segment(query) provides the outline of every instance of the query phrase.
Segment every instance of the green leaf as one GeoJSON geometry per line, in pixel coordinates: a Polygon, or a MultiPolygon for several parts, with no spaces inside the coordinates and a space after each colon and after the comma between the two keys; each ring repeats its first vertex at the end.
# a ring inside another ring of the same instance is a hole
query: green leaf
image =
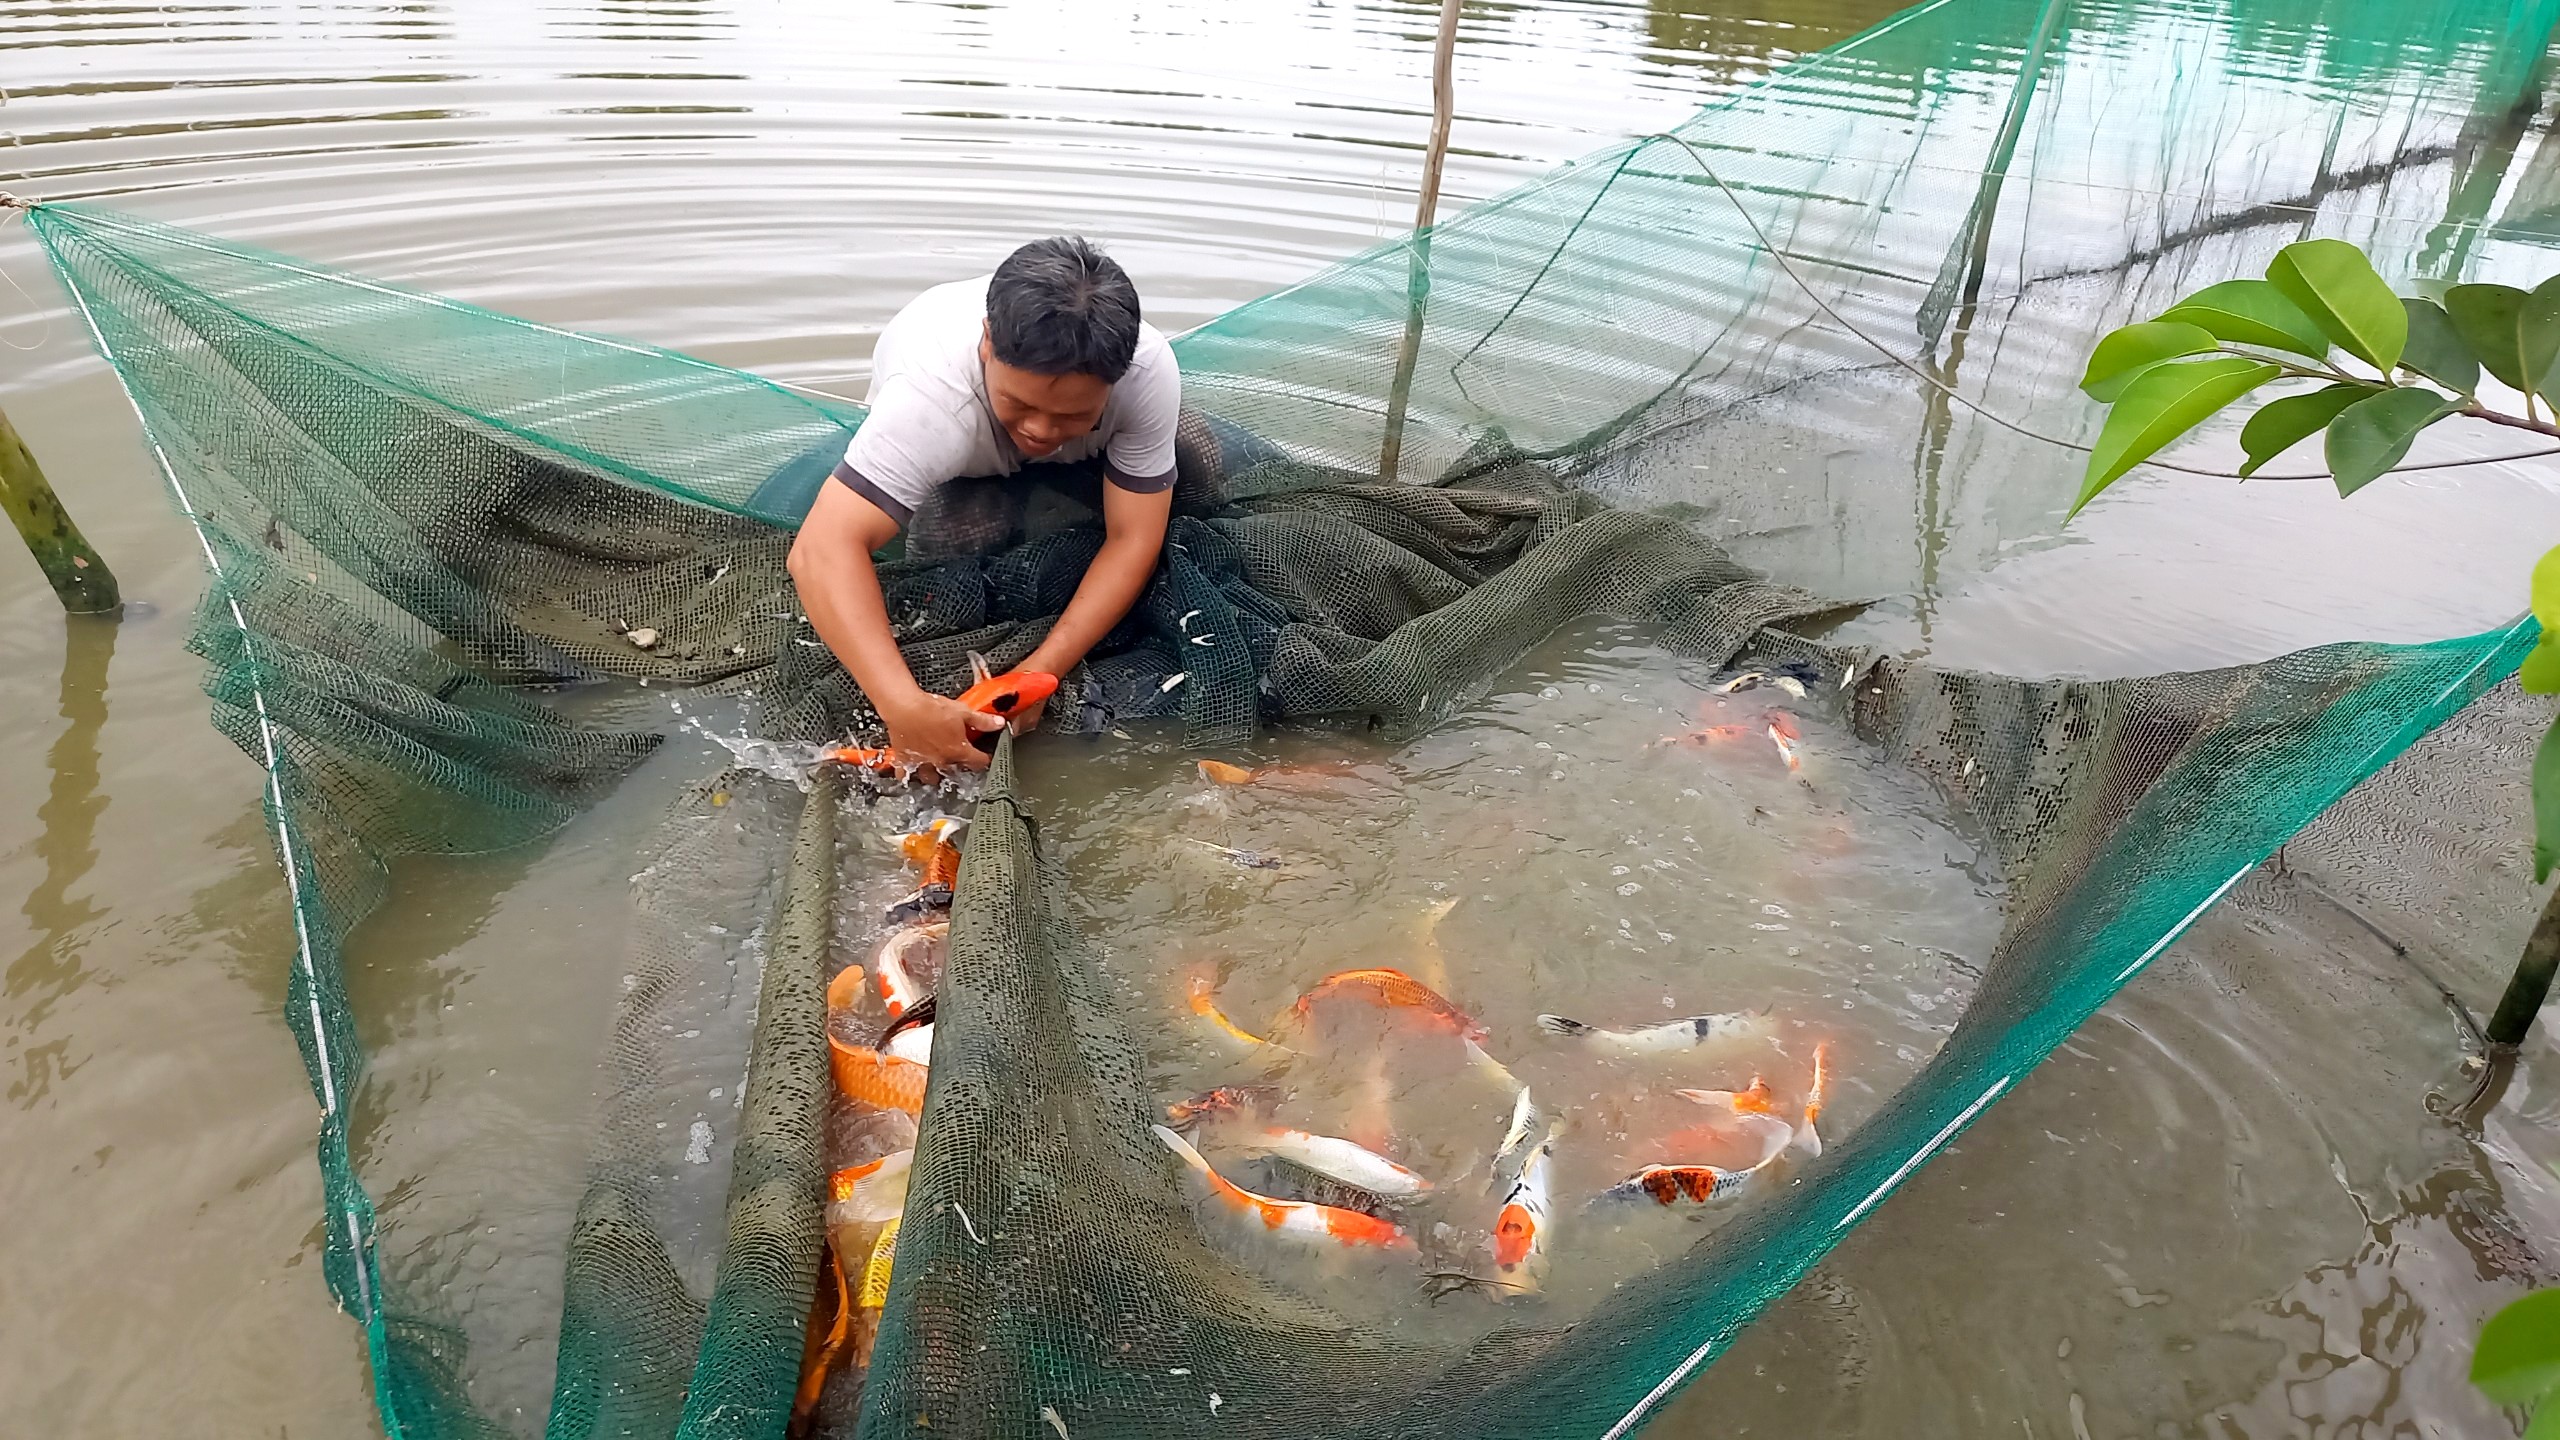
{"type": "Polygon", "coordinates": [[[2124,326],[2104,336],[2093,350],[2080,387],[2095,400],[2112,403],[2133,380],[2157,364],[2216,348],[2215,334],[2195,324],[2156,321],[2124,326]]]}
{"type": "Polygon", "coordinates": [[[2497,284],[2459,284],[2446,291],[2445,307],[2455,329],[2482,366],[2507,386],[2528,393],[2546,393],[2554,387],[2554,361],[2560,358],[2560,276],[2528,292],[2497,284]]]}
{"type": "Polygon", "coordinates": [[[2342,240],[2320,239],[2294,243],[2282,249],[2268,267],[2268,280],[2307,315],[2330,340],[2387,374],[2398,362],[2407,337],[2407,316],[2399,301],[2360,251],[2342,240]]]}
{"type": "Polygon", "coordinates": [[[2236,356],[2191,362],[2156,365],[2135,378],[2115,401],[2090,459],[2082,489],[2070,512],[2074,515],[2123,473],[2261,384],[2282,373],[2274,364],[2236,356]]]}
{"type": "Polygon", "coordinates": [[[2325,358],[2331,345],[2319,325],[2270,281],[2241,279],[2218,283],[2189,296],[2158,317],[2161,321],[2181,321],[2202,327],[2221,340],[2291,351],[2316,359],[2325,358]]]}
{"type": "Polygon", "coordinates": [[[2408,321],[2407,343],[2400,361],[2401,366],[2467,396],[2476,392],[2481,368],[2442,307],[2430,299],[2403,298],[2408,321]]]}
{"type": "Polygon", "coordinates": [[[2528,693],[2541,694],[2560,693],[2560,638],[2546,632],[2543,638],[2522,662],[2518,672],[2519,685],[2528,693]]]}
{"type": "MultiPolygon", "coordinates": [[[[2560,862],[2560,719],[2556,721],[2538,748],[2532,774],[2532,793],[2535,824],[2534,865],[2537,885],[2547,880],[2555,864],[2560,862]]],[[[2475,1356],[2474,1375],[2476,1384],[2480,1373],[2479,1359],[2475,1356]]],[[[2549,1333],[2538,1332],[2539,1341],[2549,1342],[2549,1333]]],[[[2505,1311],[2489,1322],[2493,1329],[2505,1311]]],[[[2560,1367],[2560,1357],[2551,1362],[2560,1367]]],[[[2555,1379],[2560,1379],[2560,1370],[2555,1370],[2555,1379]]],[[[2484,1329],[2484,1346],[2488,1334],[2484,1329]]]]}
{"type": "Polygon", "coordinates": [[[2326,444],[2326,460],[2341,497],[2349,496],[2400,462],[2421,430],[2460,409],[2460,403],[2424,387],[2401,387],[2382,391],[2347,406],[2329,426],[2326,444]]]}
{"type": "Polygon", "coordinates": [[[2532,1419],[2520,1440],[2560,1440],[2560,1404],[2544,1403],[2536,1406],[2532,1419]]]}
{"type": "MultiPolygon", "coordinates": [[[[2530,1405],[2560,1385],[2560,1289],[2540,1289],[2513,1301],[2491,1316],[2482,1329],[2473,1357],[2469,1379],[2494,1402],[2503,1406],[2530,1405]]],[[[2544,760],[2548,760],[2554,747],[2546,738],[2544,760]]],[[[2539,791],[2542,760],[2537,762],[2537,791],[2539,791]]]]}
{"type": "Polygon", "coordinates": [[[2556,546],[2537,561],[2531,574],[2529,596],[2531,609],[2544,632],[2545,644],[2560,639],[2560,546],[2556,546]]]}
{"type": "Polygon", "coordinates": [[[2243,427],[2240,440],[2247,457],[2239,472],[2244,479],[2255,474],[2261,467],[2291,447],[2326,427],[2345,407],[2384,390],[2379,385],[2339,383],[2315,391],[2276,399],[2261,407],[2243,427]]]}

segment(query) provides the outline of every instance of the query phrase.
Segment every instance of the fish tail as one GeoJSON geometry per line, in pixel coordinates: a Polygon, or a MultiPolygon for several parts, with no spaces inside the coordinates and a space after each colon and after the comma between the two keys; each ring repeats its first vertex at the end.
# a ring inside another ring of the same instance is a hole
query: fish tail
{"type": "Polygon", "coordinates": [[[1219,1174],[1194,1147],[1179,1134],[1164,1124],[1150,1126],[1157,1137],[1173,1151],[1203,1188],[1232,1204],[1249,1207],[1256,1205],[1254,1199],[1219,1174]]]}
{"type": "Polygon", "coordinates": [[[1548,1013],[1541,1013],[1536,1016],[1536,1022],[1543,1031],[1553,1035],[1576,1038],[1587,1038],[1597,1034],[1599,1028],[1586,1022],[1560,1015],[1548,1013]]]}
{"type": "Polygon", "coordinates": [[[1526,1085],[1517,1090],[1510,1126],[1492,1158],[1489,1193],[1505,1193],[1519,1182],[1538,1147],[1546,1138],[1534,1099],[1526,1085]]]}
{"type": "Polygon", "coordinates": [[[1255,1047],[1270,1046],[1273,1042],[1246,1030],[1234,1023],[1215,1003],[1213,983],[1205,975],[1193,977],[1189,987],[1189,1004],[1193,1012],[1233,1039],[1255,1047]]]}
{"type": "Polygon", "coordinates": [[[1824,1107],[1827,1084],[1827,1058],[1828,1042],[1816,1046],[1813,1059],[1813,1071],[1804,1104],[1804,1119],[1794,1138],[1794,1147],[1809,1157],[1818,1157],[1823,1147],[1816,1124],[1824,1107]]]}

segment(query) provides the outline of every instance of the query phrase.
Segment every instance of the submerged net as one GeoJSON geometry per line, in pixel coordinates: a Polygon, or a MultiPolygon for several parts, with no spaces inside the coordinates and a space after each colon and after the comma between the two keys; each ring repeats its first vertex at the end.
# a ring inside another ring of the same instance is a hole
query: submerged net
{"type": "MultiPolygon", "coordinates": [[[[1623,1435],[2293,830],[2514,666],[2531,626],[2423,646],[2336,645],[2236,669],[2089,684],[1955,673],[1819,644],[1823,618],[1903,582],[1859,496],[1774,480],[1765,455],[1802,439],[1990,454],[1931,393],[1880,390],[1880,359],[1771,262],[1761,231],[1859,327],[1955,366],[1987,295],[2010,297],[2012,363],[2052,373],[2008,391],[2009,408],[2070,432],[2069,357],[2112,317],[2087,314],[2093,275],[2169,292],[2189,273],[2236,274],[2311,223],[2371,244],[2387,271],[2466,274],[2541,236],[2533,210],[2493,217],[2500,139],[2560,8],[2330,4],[2161,13],[2041,0],[1927,6],[1730,96],[1665,140],[1634,141],[1226,316],[1177,343],[1187,382],[1179,504],[1163,567],[1061,706],[1092,730],[1163,718],[1196,744],[1300,720],[1410,732],[1462,705],[1568,620],[1617,616],[1688,656],[1801,663],[1878,753],[1925,776],[1985,839],[2007,880],[2008,926],[1953,1034],[1925,1067],[1784,1190],[1570,1324],[1523,1307],[1475,1330],[1400,1331],[1243,1265],[1205,1238],[1158,1143],[1144,1059],[1001,754],[968,846],[917,1169],[859,1429],[862,1434],[1557,1435],[1623,1435]],[[2094,118],[2134,55],[2190,45],[2223,109],[2184,122],[2223,135],[2265,124],[2257,57],[2309,47],[2333,88],[2317,174],[2216,163],[2164,137],[2105,162],[2094,118]],[[1838,554],[1792,557],[1787,584],[1745,569],[1671,501],[1764,531],[1836,535],[1838,554]],[[2361,104],[2377,89],[2464,85],[2480,98],[2436,136],[2361,104]],[[2404,203],[2365,175],[2448,174],[2404,203]],[[2024,231],[2029,205],[2098,222],[2024,231]]],[[[652,347],[562,331],[83,205],[56,204],[29,218],[126,390],[214,572],[196,634],[219,724],[259,760],[299,926],[291,1013],[321,1106],[329,1286],[366,1326],[385,1428],[403,1438],[506,1434],[438,1287],[384,1266],[347,1116],[365,1065],[342,975],[351,930],[386,895],[396,856],[511,847],[559,827],[652,751],[650,710],[559,699],[587,681],[702,687],[747,698],[761,736],[814,743],[865,730],[870,714],[799,615],[783,562],[792,526],[860,410],[652,347]]],[[[840,777],[802,788],[740,771],[690,785],[638,862],[628,977],[613,1004],[592,1175],[568,1239],[547,1433],[560,1437],[778,1435],[789,1412],[821,1243],[824,973],[855,938],[862,859],[841,834],[840,777]],[[670,1096],[745,1073],[735,1110],[696,1130],[670,1096]]],[[[1003,666],[1034,647],[1098,544],[1089,474],[1057,473],[1026,512],[933,516],[881,570],[908,659],[923,683],[953,689],[975,651],[1003,666]]],[[[2021,462],[2047,512],[2077,466],[2051,452],[2021,462]]]]}

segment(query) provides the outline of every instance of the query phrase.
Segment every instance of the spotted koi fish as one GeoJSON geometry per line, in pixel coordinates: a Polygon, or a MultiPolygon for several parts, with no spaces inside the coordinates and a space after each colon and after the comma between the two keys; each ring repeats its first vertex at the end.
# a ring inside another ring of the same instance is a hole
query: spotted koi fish
{"type": "Polygon", "coordinates": [[[1205,1197],[1214,1199],[1231,1214],[1259,1221],[1265,1231],[1305,1241],[1332,1243],[1347,1247],[1374,1247],[1409,1251],[1416,1248],[1410,1236],[1396,1224],[1355,1211],[1306,1202],[1278,1200],[1246,1191],[1221,1177],[1189,1143],[1171,1129],[1157,1124],[1153,1132],[1183,1161],[1195,1190],[1205,1197]]]}
{"type": "Polygon", "coordinates": [[[1735,1202],[1776,1175],[1782,1161],[1795,1154],[1810,1158],[1821,1153],[1817,1125],[1826,1085],[1827,1046],[1816,1048],[1813,1075],[1800,1124],[1791,1126],[1777,1116],[1765,1084],[1757,1079],[1747,1091],[1681,1091],[1685,1099],[1729,1107],[1747,1132],[1757,1137],[1761,1155],[1749,1165],[1735,1168],[1683,1163],[1647,1165],[1597,1197],[1595,1202],[1649,1201],[1662,1207],[1715,1208],[1735,1202]]]}
{"type": "Polygon", "coordinates": [[[1692,1015],[1661,1023],[1621,1029],[1607,1028],[1561,1015],[1542,1013],[1535,1018],[1541,1030],[1551,1035],[1580,1042],[1595,1048],[1636,1055],[1653,1055],[1681,1053],[1712,1046],[1767,1041],[1774,1037],[1774,1026],[1766,1012],[1761,1013],[1692,1015]]]}

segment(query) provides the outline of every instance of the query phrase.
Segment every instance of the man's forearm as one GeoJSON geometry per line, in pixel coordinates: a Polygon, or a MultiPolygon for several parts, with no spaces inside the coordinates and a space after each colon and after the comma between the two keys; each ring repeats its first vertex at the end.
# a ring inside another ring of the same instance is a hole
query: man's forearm
{"type": "Polygon", "coordinates": [[[851,547],[798,567],[794,577],[812,626],[876,706],[885,697],[893,700],[917,688],[892,634],[883,594],[870,554],[857,547],[851,547]]]}

